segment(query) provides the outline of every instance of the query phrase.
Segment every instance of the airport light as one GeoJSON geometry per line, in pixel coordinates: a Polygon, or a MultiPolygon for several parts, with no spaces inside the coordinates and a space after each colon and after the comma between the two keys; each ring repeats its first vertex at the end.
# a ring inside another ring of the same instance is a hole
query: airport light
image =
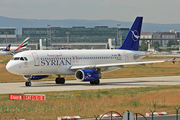
{"type": "Polygon", "coordinates": [[[180,50],[180,40],[176,40],[179,42],[179,52],[180,50]]]}
{"type": "MultiPolygon", "coordinates": [[[[115,43],[118,43],[119,35],[119,29],[121,24],[117,24],[117,42],[115,43]]],[[[116,49],[116,46],[115,47],[116,49]]]]}
{"type": "Polygon", "coordinates": [[[47,37],[46,44],[46,48],[47,50],[48,39],[51,43],[51,24],[47,24],[47,37]]]}
{"type": "Polygon", "coordinates": [[[6,47],[7,45],[7,34],[8,36],[9,32],[4,32],[4,33],[6,36],[6,47]]]}
{"type": "Polygon", "coordinates": [[[117,43],[119,38],[120,40],[120,47],[122,44],[122,36],[123,32],[120,31],[119,33],[120,27],[121,24],[117,24],[117,43]],[[119,35],[120,33],[120,37],[119,35]]]}
{"type": "Polygon", "coordinates": [[[69,46],[69,36],[70,32],[66,32],[67,36],[67,46],[69,46]]]}

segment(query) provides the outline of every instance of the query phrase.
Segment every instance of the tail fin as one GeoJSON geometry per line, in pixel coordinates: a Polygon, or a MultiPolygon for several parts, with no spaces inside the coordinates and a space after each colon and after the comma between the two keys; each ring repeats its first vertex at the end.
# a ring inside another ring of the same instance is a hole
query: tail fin
{"type": "Polygon", "coordinates": [[[13,51],[16,51],[26,46],[27,46],[29,39],[30,38],[26,38],[18,47],[16,50],[13,51]]]}
{"type": "Polygon", "coordinates": [[[134,22],[131,28],[128,33],[128,35],[127,35],[125,40],[122,45],[119,49],[134,50],[138,50],[139,46],[139,42],[141,30],[142,23],[143,17],[137,17],[134,22]]]}
{"type": "Polygon", "coordinates": [[[10,48],[11,44],[10,44],[2,51],[10,51],[10,48]]]}

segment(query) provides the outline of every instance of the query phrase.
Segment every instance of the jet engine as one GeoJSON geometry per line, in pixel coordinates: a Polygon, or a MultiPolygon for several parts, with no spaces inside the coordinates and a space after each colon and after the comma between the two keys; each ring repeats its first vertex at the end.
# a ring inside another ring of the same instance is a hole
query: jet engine
{"type": "Polygon", "coordinates": [[[77,80],[82,81],[93,81],[97,80],[101,78],[101,73],[95,70],[89,69],[80,69],[76,71],[75,76],[77,80]]]}
{"type": "Polygon", "coordinates": [[[23,76],[27,81],[30,77],[30,80],[39,80],[45,78],[46,78],[50,75],[25,75],[23,76]]]}

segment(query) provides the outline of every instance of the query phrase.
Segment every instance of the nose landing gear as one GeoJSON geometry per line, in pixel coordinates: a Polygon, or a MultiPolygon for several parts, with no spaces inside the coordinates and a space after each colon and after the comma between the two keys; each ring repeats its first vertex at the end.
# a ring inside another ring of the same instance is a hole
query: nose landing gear
{"type": "Polygon", "coordinates": [[[29,81],[24,84],[27,86],[31,86],[31,82],[29,81]]]}
{"type": "Polygon", "coordinates": [[[25,82],[26,87],[27,86],[31,86],[31,75],[26,75],[28,76],[24,76],[25,79],[29,81],[27,82],[25,82]],[[26,77],[27,78],[25,78],[25,77],[26,77]]]}

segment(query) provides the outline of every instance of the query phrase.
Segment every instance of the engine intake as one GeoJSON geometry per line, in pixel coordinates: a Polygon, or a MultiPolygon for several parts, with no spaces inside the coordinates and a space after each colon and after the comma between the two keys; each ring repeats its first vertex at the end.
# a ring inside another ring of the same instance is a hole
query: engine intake
{"type": "Polygon", "coordinates": [[[30,77],[30,80],[39,80],[45,78],[46,78],[50,75],[25,75],[23,76],[27,81],[30,77]]]}
{"type": "Polygon", "coordinates": [[[76,71],[75,76],[77,80],[82,81],[93,81],[101,78],[101,73],[97,71],[90,69],[80,69],[76,71]]]}

